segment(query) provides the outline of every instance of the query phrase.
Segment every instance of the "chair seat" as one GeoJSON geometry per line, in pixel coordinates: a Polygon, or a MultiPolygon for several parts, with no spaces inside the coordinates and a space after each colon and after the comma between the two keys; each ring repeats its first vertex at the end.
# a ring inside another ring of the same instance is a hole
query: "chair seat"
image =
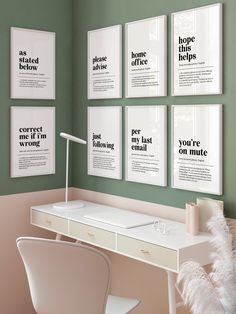
{"type": "Polygon", "coordinates": [[[105,314],[124,314],[128,313],[140,303],[140,301],[136,299],[130,298],[120,297],[112,295],[108,295],[105,314]]]}

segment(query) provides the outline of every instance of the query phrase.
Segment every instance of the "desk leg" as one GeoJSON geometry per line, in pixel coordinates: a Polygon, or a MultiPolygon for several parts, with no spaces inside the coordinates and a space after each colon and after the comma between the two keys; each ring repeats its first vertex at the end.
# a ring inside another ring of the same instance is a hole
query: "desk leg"
{"type": "Polygon", "coordinates": [[[60,241],[62,237],[62,235],[58,233],[57,232],[55,240],[60,241]]]}
{"type": "Polygon", "coordinates": [[[167,271],[168,281],[168,291],[169,309],[169,314],[176,314],[176,305],[175,288],[175,282],[174,273],[170,271],[167,271]]]}

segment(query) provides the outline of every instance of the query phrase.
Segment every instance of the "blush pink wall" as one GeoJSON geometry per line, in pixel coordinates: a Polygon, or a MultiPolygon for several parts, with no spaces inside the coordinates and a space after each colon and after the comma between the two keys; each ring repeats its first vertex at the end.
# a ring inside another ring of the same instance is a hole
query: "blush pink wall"
{"type": "MultiPolygon", "coordinates": [[[[30,206],[56,202],[64,199],[64,193],[63,189],[56,190],[1,196],[0,201],[1,224],[0,233],[0,246],[1,250],[0,261],[0,314],[31,314],[34,312],[31,302],[25,273],[23,265],[15,244],[16,238],[20,236],[35,236],[51,238],[55,237],[55,234],[30,225],[30,206]]],[[[168,314],[167,285],[166,272],[155,267],[110,252],[106,252],[110,257],[112,264],[112,275],[111,292],[118,295],[138,297],[141,301],[140,306],[132,312],[135,314],[168,314]]],[[[70,188],[70,195],[72,199],[79,198],[125,208],[163,216],[167,216],[171,215],[172,219],[183,220],[184,210],[161,206],[159,207],[155,204],[117,197],[105,194],[70,188]]],[[[178,314],[184,314],[189,312],[186,309],[182,308],[178,310],[178,314]]]]}
{"type": "Polygon", "coordinates": [[[54,237],[54,234],[39,228],[34,227],[30,225],[30,206],[37,204],[50,203],[63,199],[63,189],[40,192],[27,193],[2,196],[0,198],[0,215],[1,219],[0,236],[0,247],[1,251],[0,258],[0,314],[30,314],[34,313],[29,294],[28,286],[22,262],[16,247],[16,238],[20,236],[54,237]]]}

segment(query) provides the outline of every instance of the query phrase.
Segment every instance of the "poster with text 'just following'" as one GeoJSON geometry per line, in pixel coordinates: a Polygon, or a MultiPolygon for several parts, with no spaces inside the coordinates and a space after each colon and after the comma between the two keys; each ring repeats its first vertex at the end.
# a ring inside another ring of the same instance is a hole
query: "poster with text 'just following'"
{"type": "Polygon", "coordinates": [[[172,15],[172,95],[176,96],[183,95],[222,94],[222,4],[219,3],[211,5],[174,13],[172,15]]]}
{"type": "Polygon", "coordinates": [[[107,107],[88,107],[88,131],[87,135],[88,141],[87,140],[88,146],[87,158],[88,164],[88,174],[91,175],[111,178],[116,179],[122,179],[122,155],[121,157],[122,147],[121,143],[122,139],[122,107],[118,106],[109,106],[107,107]]]}
{"type": "Polygon", "coordinates": [[[180,105],[172,106],[172,187],[187,190],[220,195],[222,194],[222,105],[211,105],[180,105]]]}

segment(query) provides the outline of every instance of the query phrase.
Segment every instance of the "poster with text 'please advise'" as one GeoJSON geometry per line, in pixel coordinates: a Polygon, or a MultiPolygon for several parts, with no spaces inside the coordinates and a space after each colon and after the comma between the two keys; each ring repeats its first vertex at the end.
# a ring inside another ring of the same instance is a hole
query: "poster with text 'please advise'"
{"type": "Polygon", "coordinates": [[[55,99],[55,32],[50,32],[42,31],[12,27],[11,30],[11,98],[21,99],[55,99]]]}
{"type": "Polygon", "coordinates": [[[172,187],[187,190],[220,195],[222,194],[222,105],[211,105],[180,105],[172,106],[172,187]]]}
{"type": "Polygon", "coordinates": [[[88,167],[88,174],[91,175],[111,178],[116,179],[122,179],[122,147],[121,143],[122,139],[122,107],[118,106],[110,106],[108,107],[88,107],[88,130],[87,137],[88,149],[87,153],[88,167]]]}
{"type": "Polygon", "coordinates": [[[193,95],[218,94],[222,94],[222,4],[219,3],[211,5],[174,13],[172,15],[172,95],[176,96],[181,95],[193,95]]]}
{"type": "Polygon", "coordinates": [[[122,70],[121,60],[122,58],[122,25],[117,25],[115,26],[99,29],[88,32],[87,41],[88,50],[87,53],[87,80],[88,78],[87,87],[88,99],[122,98],[122,78],[121,74],[122,70]]]}
{"type": "Polygon", "coordinates": [[[19,177],[41,175],[51,174],[55,173],[55,107],[11,107],[11,177],[19,177]]]}

